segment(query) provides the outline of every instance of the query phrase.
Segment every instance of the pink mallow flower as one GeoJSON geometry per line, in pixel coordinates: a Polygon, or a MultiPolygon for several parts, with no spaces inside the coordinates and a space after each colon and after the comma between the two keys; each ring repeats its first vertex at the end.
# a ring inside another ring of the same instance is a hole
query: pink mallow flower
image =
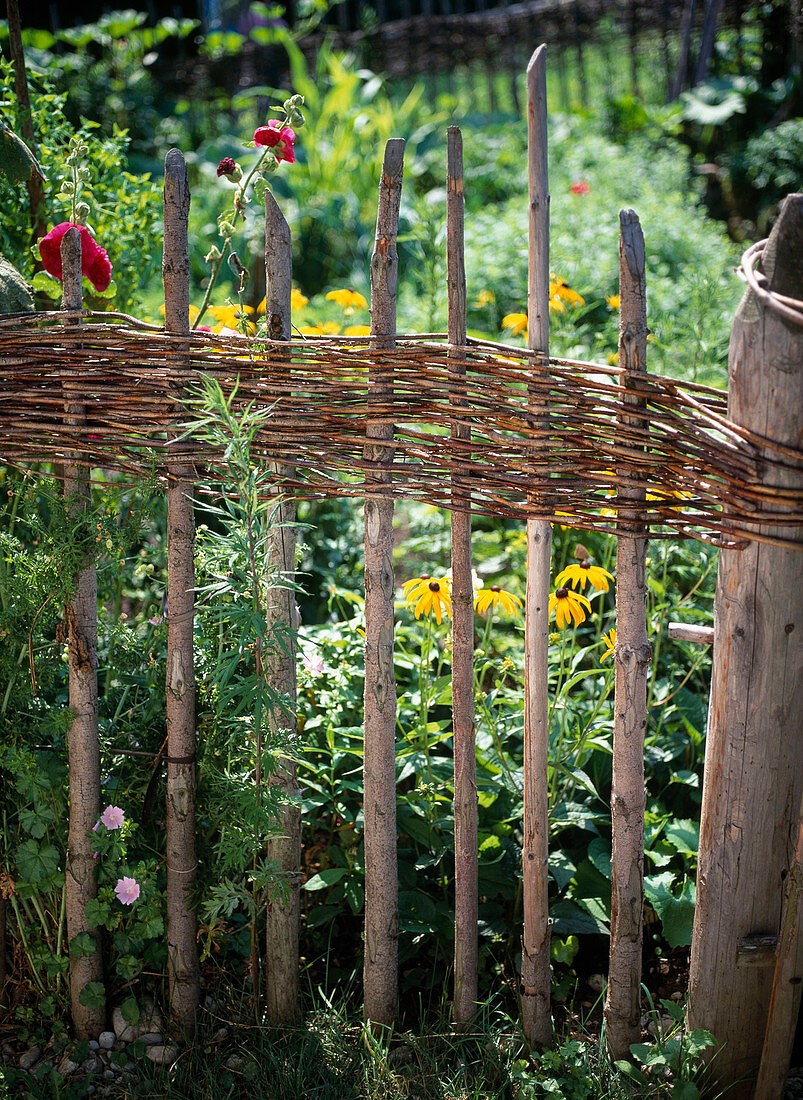
{"type": "Polygon", "coordinates": [[[115,887],[115,893],[119,901],[125,905],[131,905],[137,900],[140,894],[141,890],[140,886],[134,878],[125,876],[119,879],[115,887]]]}
{"type": "Polygon", "coordinates": [[[587,181],[582,180],[578,181],[571,182],[570,189],[571,193],[577,195],[584,195],[590,193],[590,185],[587,181]]]}
{"type": "Polygon", "coordinates": [[[320,654],[305,651],[302,657],[303,667],[309,672],[315,674],[320,674],[324,669],[324,661],[320,654]]]}
{"type": "Polygon", "coordinates": [[[124,823],[124,813],[122,809],[112,805],[108,805],[99,818],[101,822],[110,831],[120,829],[124,823]]]}
{"type": "Polygon", "coordinates": [[[253,140],[257,145],[266,146],[273,149],[278,161],[295,162],[294,147],[295,133],[289,126],[282,126],[278,120],[269,120],[265,126],[260,127],[255,131],[253,140]]]}
{"type": "Polygon", "coordinates": [[[66,222],[57,225],[39,241],[39,251],[45,271],[60,280],[63,278],[61,253],[61,243],[64,236],[70,228],[78,228],[81,238],[82,273],[87,276],[97,292],[104,292],[111,282],[112,266],[106,250],[98,245],[86,227],[66,222]]]}

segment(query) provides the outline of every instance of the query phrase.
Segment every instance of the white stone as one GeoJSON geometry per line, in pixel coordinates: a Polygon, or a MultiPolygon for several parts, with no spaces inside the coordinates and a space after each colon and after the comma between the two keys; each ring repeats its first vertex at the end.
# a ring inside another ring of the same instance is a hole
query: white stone
{"type": "Polygon", "coordinates": [[[64,1077],[68,1076],[74,1072],[77,1068],[78,1064],[70,1058],[68,1054],[65,1054],[61,1060],[57,1069],[57,1072],[64,1077]]]}
{"type": "Polygon", "coordinates": [[[111,1050],[113,1047],[116,1039],[116,1035],[114,1031],[104,1031],[99,1035],[98,1044],[95,1048],[96,1049],[100,1048],[106,1050],[111,1050]]]}
{"type": "Polygon", "coordinates": [[[113,1011],[112,1018],[113,1027],[116,1038],[124,1042],[132,1042],[137,1036],[137,1031],[138,1025],[131,1025],[127,1023],[123,1017],[120,1007],[116,1007],[113,1011]]]}
{"type": "Polygon", "coordinates": [[[32,1068],[39,1059],[42,1053],[40,1046],[34,1046],[20,1056],[19,1063],[20,1068],[24,1070],[28,1070],[32,1068]]]}
{"type": "Polygon", "coordinates": [[[150,1046],[146,1049],[146,1057],[156,1064],[165,1065],[172,1065],[178,1057],[179,1051],[177,1046],[173,1045],[156,1045],[150,1046]]]}

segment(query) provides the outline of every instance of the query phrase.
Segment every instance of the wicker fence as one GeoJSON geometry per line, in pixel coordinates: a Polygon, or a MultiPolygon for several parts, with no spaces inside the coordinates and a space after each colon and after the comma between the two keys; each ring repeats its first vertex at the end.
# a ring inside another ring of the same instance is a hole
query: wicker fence
{"type": "MultiPolygon", "coordinates": [[[[643,750],[648,662],[644,564],[648,538],[702,538],[723,547],[728,569],[743,580],[746,567],[762,569],[769,600],[793,624],[802,586],[778,588],[783,568],[799,576],[803,515],[803,456],[796,430],[782,427],[800,386],[799,370],[779,371],[771,396],[779,411],[763,428],[731,393],[648,374],[644,243],[635,213],[621,212],[619,367],[551,358],[548,343],[548,206],[544,47],[528,67],[530,182],[529,350],[466,339],[460,131],[450,129],[447,169],[449,334],[401,336],[395,326],[396,233],[403,166],[403,142],[389,142],[383,166],[372,274],[371,337],[290,340],[290,235],[270,193],[266,197],[267,323],[273,342],[189,331],[186,168],[175,149],[167,157],[165,189],[165,329],[144,325],[128,317],[80,311],[80,256],[64,238],[65,311],[0,318],[0,429],[3,461],[18,466],[59,463],[77,501],[88,492],[88,470],[117,470],[136,478],[156,467],[168,491],[167,927],[171,1005],[177,1023],[191,1030],[199,997],[195,918],[186,897],[195,877],[193,822],[195,739],[192,657],[193,585],[192,494],[218,470],[221,456],[180,435],[178,398],[201,372],[215,377],[243,405],[253,401],[272,410],[255,439],[256,454],[275,471],[276,490],[289,505],[295,496],[346,495],[365,499],[366,548],[365,803],[366,898],[365,1007],[373,1026],[392,1026],[395,1017],[398,904],[396,896],[392,533],[393,501],[408,496],[453,510],[453,638],[456,876],[455,1022],[465,1027],[475,1010],[477,982],[477,821],[472,680],[471,513],[519,516],[527,528],[528,564],[525,628],[525,788],[523,866],[524,919],[521,994],[523,1027],[531,1042],[551,1040],[546,788],[548,723],[547,656],[551,521],[614,533],[618,541],[616,679],[612,807],[613,877],[611,953],[606,1011],[609,1047],[620,1057],[640,1035],[644,783],[643,750]]],[[[300,811],[289,807],[282,858],[290,899],[271,907],[264,963],[267,1002],[273,1019],[291,1020],[297,1012],[300,811]]],[[[791,814],[803,787],[790,698],[797,688],[768,675],[760,688],[775,721],[773,735],[792,761],[770,777],[780,801],[773,840],[759,858],[773,878],[751,885],[779,914],[783,879],[789,878],[791,814]]],[[[71,705],[77,714],[68,735],[72,785],[89,752],[98,768],[96,706],[92,717],[94,614],[90,561],[68,615],[71,705]]],[[[743,262],[750,308],[799,333],[800,309],[786,283],[779,296],[755,268],[763,259],[759,246],[743,262]]],[[[74,788],[68,869],[92,857],[87,837],[100,809],[74,788]]],[[[92,876],[67,875],[69,939],[87,928],[82,909],[93,890],[92,876]]],[[[94,978],[75,966],[72,976],[74,1014],[79,1031],[98,1029],[77,1000],[83,983],[94,978]]],[[[762,638],[764,663],[793,635],[777,622],[762,638]]],[[[700,962],[693,990],[702,1018],[713,981],[700,962]]],[[[716,784],[716,771],[707,769],[703,820],[723,801],[716,784]]],[[[699,859],[725,860],[727,843],[710,834],[699,859]]],[[[293,694],[295,668],[277,668],[276,691],[293,694]]],[[[762,1049],[753,1035],[740,1053],[754,1070],[762,1049]]],[[[292,761],[284,761],[280,782],[290,793],[297,788],[292,761]]],[[[724,1060],[719,1071],[730,1081],[745,1067],[724,1060]]],[[[764,270],[778,263],[775,239],[764,252],[764,270]]],[[[759,1015],[768,1016],[772,981],[761,993],[759,1015]]],[[[723,662],[716,676],[732,686],[732,670],[723,662]]],[[[695,928],[699,960],[707,928],[695,928]]],[[[273,613],[290,622],[293,609],[277,606],[273,613]]],[[[726,1037],[735,1050],[741,1037],[731,1028],[726,1037]]],[[[765,612],[753,606],[751,631],[765,612]]]]}

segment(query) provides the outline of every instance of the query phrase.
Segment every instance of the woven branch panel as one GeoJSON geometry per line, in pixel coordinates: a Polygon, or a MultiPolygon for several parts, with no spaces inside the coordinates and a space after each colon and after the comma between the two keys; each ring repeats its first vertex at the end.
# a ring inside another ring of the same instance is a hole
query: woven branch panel
{"type": "MultiPolygon", "coordinates": [[[[394,351],[370,351],[366,338],[319,337],[282,344],[202,333],[180,338],[123,317],[83,313],[83,325],[65,324],[66,314],[8,316],[0,321],[0,460],[10,465],[76,462],[137,477],[165,471],[168,427],[192,417],[175,402],[193,391],[199,373],[215,377],[240,409],[251,403],[270,411],[255,440],[259,460],[294,465],[297,474],[283,489],[305,497],[375,493],[379,464],[364,458],[367,422],[392,424],[395,430],[390,487],[382,491],[444,507],[470,493],[471,510],[485,514],[540,517],[582,529],[617,531],[617,486],[643,487],[645,500],[640,519],[653,526],[652,536],[684,536],[732,544],[748,538],[797,547],[802,540],[803,490],[774,487],[790,469],[803,469],[803,454],[752,434],[728,420],[726,392],[649,375],[626,377],[619,368],[543,357],[504,345],[472,340],[456,360],[442,336],[400,336],[394,351]],[[646,401],[639,427],[620,423],[626,386],[646,401]],[[67,423],[64,400],[75,403],[79,389],[85,423],[67,423]],[[456,419],[472,429],[469,441],[450,437],[456,419]],[[369,377],[382,376],[381,397],[369,377]]],[[[215,481],[223,459],[188,434],[178,446],[195,463],[200,483],[215,481]]]]}

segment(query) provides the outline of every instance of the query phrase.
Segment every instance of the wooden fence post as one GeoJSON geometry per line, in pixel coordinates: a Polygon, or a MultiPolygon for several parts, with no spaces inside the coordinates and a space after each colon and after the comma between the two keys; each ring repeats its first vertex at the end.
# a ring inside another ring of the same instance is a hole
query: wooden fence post
{"type": "MultiPolygon", "coordinates": [[[[91,832],[100,815],[100,759],[98,731],[97,642],[97,580],[95,563],[89,555],[75,577],[75,589],[64,615],[68,647],[69,702],[72,718],[67,737],[70,797],[65,895],[65,905],[68,943],[81,933],[91,935],[95,948],[90,956],[70,954],[70,992],[72,1017],[77,1035],[83,1039],[96,1038],[103,1029],[106,1016],[105,1008],[89,1007],[80,1002],[81,995],[88,983],[104,981],[99,932],[89,927],[85,912],[86,903],[98,895],[91,832]]],[[[81,237],[77,228],[65,232],[61,245],[63,280],[62,309],[82,309],[81,237]]],[[[91,495],[88,470],[77,460],[65,465],[64,495],[68,513],[76,519],[90,507],[91,495]]],[[[81,393],[85,387],[80,383],[65,383],[67,424],[81,425],[85,418],[85,406],[66,396],[71,391],[81,393]]]]}
{"type": "MultiPolygon", "coordinates": [[[[280,821],[281,835],[267,839],[267,858],[278,863],[283,879],[283,894],[267,905],[264,965],[267,1018],[276,1023],[294,1023],[301,1017],[298,995],[301,836],[301,811],[296,762],[292,757],[279,758],[273,781],[290,800],[282,807],[280,821]]],[[[271,590],[267,612],[267,627],[274,640],[266,657],[270,686],[286,700],[283,708],[271,708],[269,721],[272,732],[293,740],[297,734],[296,703],[296,630],[299,622],[294,590],[277,586],[271,590]]],[[[289,342],[291,338],[292,244],[290,228],[271,191],[265,191],[265,257],[267,338],[289,342]]],[[[277,463],[277,502],[273,517],[271,565],[280,581],[291,581],[295,573],[295,505],[293,499],[281,499],[281,480],[294,476],[294,467],[277,463]]]]}
{"type": "MultiPolygon", "coordinates": [[[[529,517],[526,524],[527,560],[524,659],[525,688],[524,741],[523,901],[524,919],[521,978],[522,1023],[527,1042],[546,1044],[552,1041],[550,947],[548,904],[548,782],[547,778],[549,729],[548,671],[549,599],[552,531],[550,522],[529,517]]],[[[533,54],[527,69],[528,167],[529,190],[528,348],[549,355],[549,203],[547,157],[546,46],[542,44],[533,54]]],[[[540,398],[532,397],[530,403],[546,428],[549,415],[540,398]]],[[[532,503],[538,507],[537,490],[532,503]]]]}
{"type": "MultiPolygon", "coordinates": [[[[761,967],[739,965],[739,942],[753,933],[779,935],[785,881],[794,853],[803,783],[803,677],[803,615],[802,550],[752,541],[743,548],[720,551],[715,608],[714,664],[709,709],[702,806],[696,907],[692,945],[688,1018],[691,1026],[708,1028],[722,1046],[710,1069],[731,1100],[748,1100],[754,1086],[741,1080],[754,1075],[759,1063],[772,990],[774,955],[761,967]]],[[[767,440],[765,455],[773,457],[773,443],[803,450],[800,410],[803,406],[803,324],[787,319],[775,295],[803,299],[803,194],[787,196],[760,261],[764,278],[758,293],[748,288],[737,311],[729,344],[729,418],[767,440]]],[[[786,457],[784,468],[774,465],[766,487],[800,493],[803,483],[803,464],[786,457]]],[[[803,546],[800,526],[769,529],[769,533],[803,546]]]]}
{"type": "MultiPolygon", "coordinates": [[[[623,532],[617,536],[615,682],[612,795],[612,892],[609,972],[605,1008],[607,1045],[614,1059],[630,1058],[630,1045],[641,1039],[640,1007],[645,797],[644,776],[644,741],[646,725],[647,675],[651,652],[647,634],[646,584],[647,529],[643,517],[647,490],[635,478],[632,465],[625,457],[618,466],[620,503],[617,524],[623,532]]],[[[647,343],[645,253],[643,234],[634,210],[620,211],[620,289],[619,364],[627,372],[621,377],[622,400],[626,408],[643,409],[645,402],[637,387],[638,374],[645,372],[647,343]]],[[[627,434],[648,434],[644,416],[622,412],[620,421],[627,434]]],[[[626,447],[637,455],[644,447],[627,440],[626,447]]]]}
{"type": "MultiPolygon", "coordinates": [[[[393,502],[389,473],[379,470],[367,478],[379,490],[365,494],[365,615],[364,774],[365,910],[364,976],[365,1018],[373,1025],[391,1027],[396,1020],[398,975],[398,869],[397,864],[395,750],[396,693],[393,660],[394,629],[393,502]]],[[[381,351],[395,347],[398,262],[396,243],[402,183],[404,140],[392,138],[386,145],[381,175],[375,244],[371,259],[371,351],[381,351]]],[[[369,410],[366,428],[365,458],[380,464],[392,463],[393,422],[384,402],[393,392],[392,367],[369,367],[369,410]]]]}
{"type": "MultiPolygon", "coordinates": [[[[478,949],[478,812],[474,710],[474,609],[472,576],[470,499],[456,475],[452,480],[451,543],[452,586],[452,692],[454,775],[455,875],[454,1024],[466,1027],[476,1013],[478,949]]],[[[457,360],[451,371],[459,385],[465,382],[466,308],[466,282],[464,248],[464,204],[462,134],[456,125],[447,130],[447,260],[449,353],[457,360]]],[[[471,427],[459,420],[459,408],[467,402],[455,394],[450,398],[456,412],[451,434],[454,440],[470,440],[471,427]]]]}
{"type": "MultiPolygon", "coordinates": [[[[168,552],[166,711],[167,736],[166,849],[167,938],[170,1012],[184,1033],[192,1034],[200,995],[199,965],[196,938],[197,921],[192,899],[197,869],[195,833],[196,766],[195,693],[193,640],[194,616],[194,556],[193,467],[182,454],[183,445],[178,441],[179,431],[168,434],[167,538],[168,552]]],[[[190,195],[185,162],[180,150],[170,149],[165,159],[163,280],[165,296],[165,331],[185,335],[189,333],[189,277],[188,222],[190,195]]],[[[181,388],[176,386],[176,398],[181,396],[181,388]]]]}

